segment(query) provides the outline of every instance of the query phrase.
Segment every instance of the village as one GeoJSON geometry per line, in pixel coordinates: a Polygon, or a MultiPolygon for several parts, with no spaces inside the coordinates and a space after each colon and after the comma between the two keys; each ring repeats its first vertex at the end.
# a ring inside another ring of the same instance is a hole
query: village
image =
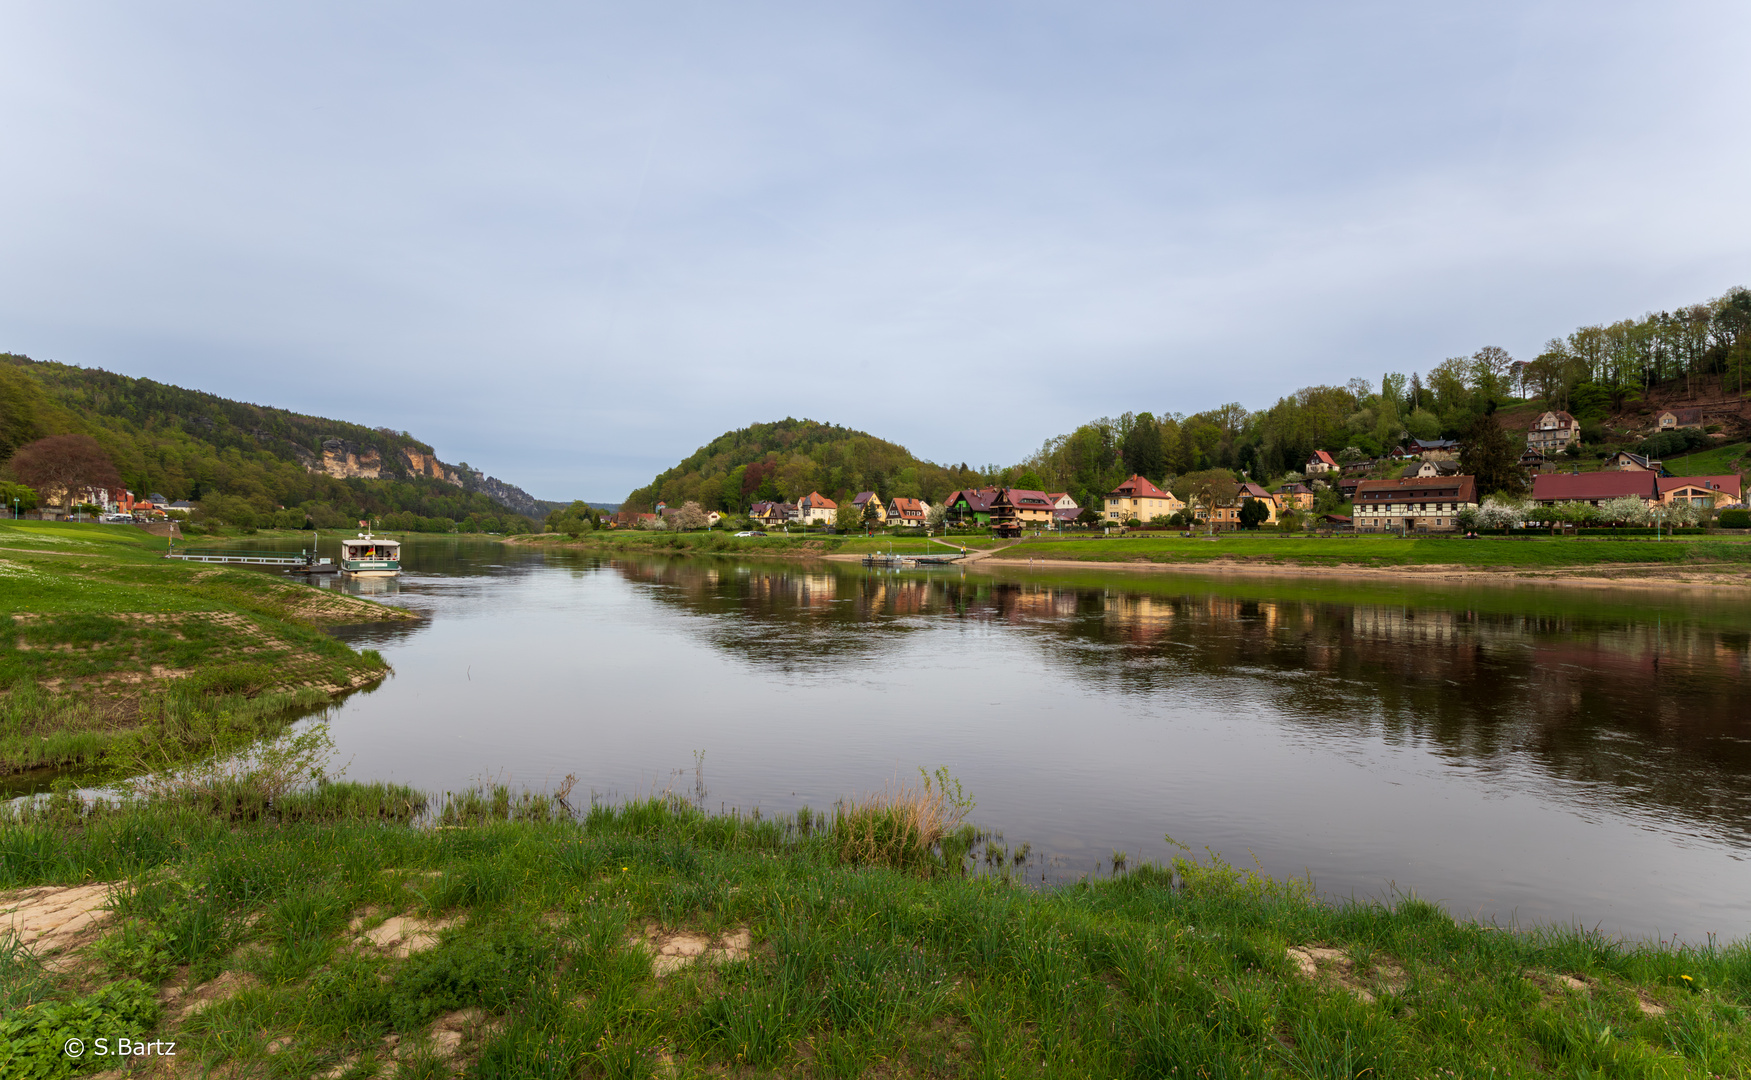
{"type": "MultiPolygon", "coordinates": [[[[988,531],[999,538],[1070,530],[1215,532],[1266,528],[1287,532],[1423,535],[1542,526],[1572,531],[1581,528],[1669,528],[1716,524],[1737,528],[1746,508],[1741,474],[1675,475],[1658,459],[1624,449],[1580,468],[1581,423],[1565,410],[1546,410],[1525,429],[1517,468],[1522,494],[1482,494],[1477,476],[1461,472],[1465,448],[1460,440],[1408,438],[1380,458],[1320,448],[1300,469],[1263,483],[1219,470],[1156,481],[1135,473],[1107,493],[1099,506],[1081,506],[1069,492],[1032,490],[998,484],[953,490],[935,502],[862,490],[849,500],[834,500],[813,489],[790,500],[754,501],[743,518],[688,502],[676,508],[659,502],[652,513],[627,510],[604,517],[606,527],[691,530],[746,525],[739,535],[762,535],[776,530],[874,533],[879,530],[988,531]]],[[[1656,415],[1650,435],[1703,428],[1701,410],[1669,410],[1656,415]]]]}

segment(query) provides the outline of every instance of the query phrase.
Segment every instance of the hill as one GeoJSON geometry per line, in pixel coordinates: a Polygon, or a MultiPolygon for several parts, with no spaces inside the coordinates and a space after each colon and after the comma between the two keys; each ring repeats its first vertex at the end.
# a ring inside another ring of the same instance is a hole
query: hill
{"type": "Polygon", "coordinates": [[[407,433],[246,403],[150,380],[9,354],[0,354],[0,461],[21,446],[48,435],[89,434],[104,446],[129,490],[198,502],[209,516],[234,524],[336,527],[369,515],[391,529],[448,531],[454,522],[471,531],[522,531],[552,508],[516,487],[467,466],[442,463],[431,446],[407,433]]]}
{"type": "Polygon", "coordinates": [[[865,490],[876,490],[884,499],[899,496],[936,501],[954,489],[981,483],[980,474],[967,465],[943,466],[916,458],[906,448],[860,431],[804,419],[789,418],[726,432],[624,499],[623,509],[648,512],[659,500],[675,507],[692,499],[706,508],[740,513],[755,501],[799,498],[815,490],[837,502],[865,490]]]}

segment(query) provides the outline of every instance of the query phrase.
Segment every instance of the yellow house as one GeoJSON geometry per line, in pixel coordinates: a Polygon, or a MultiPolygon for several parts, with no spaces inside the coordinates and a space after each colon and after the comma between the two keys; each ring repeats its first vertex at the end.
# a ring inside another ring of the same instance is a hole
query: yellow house
{"type": "Polygon", "coordinates": [[[875,520],[878,525],[886,523],[889,515],[888,509],[874,492],[867,491],[858,493],[854,498],[852,504],[860,519],[865,521],[869,506],[873,503],[875,510],[875,520]]]}
{"type": "Polygon", "coordinates": [[[1159,516],[1168,516],[1184,509],[1185,503],[1139,475],[1134,475],[1108,494],[1103,517],[1108,522],[1123,522],[1134,519],[1146,523],[1159,516]]]}

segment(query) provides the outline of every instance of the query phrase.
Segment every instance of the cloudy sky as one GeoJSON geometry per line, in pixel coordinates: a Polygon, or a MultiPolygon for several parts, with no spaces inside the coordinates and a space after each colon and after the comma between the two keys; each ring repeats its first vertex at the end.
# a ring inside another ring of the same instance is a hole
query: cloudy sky
{"type": "Polygon", "coordinates": [[[1259,408],[1298,386],[1424,368],[1491,343],[1526,359],[1552,334],[1710,297],[1751,280],[1751,150],[1742,119],[1751,95],[1751,5],[1734,2],[1422,4],[922,3],[115,4],[10,0],[0,5],[0,348],[413,433],[543,498],[614,499],[724,430],[794,414],[866,429],[938,461],[1009,463],[1085,419],[1132,410],[1196,412],[1231,400],[1259,408]]]}

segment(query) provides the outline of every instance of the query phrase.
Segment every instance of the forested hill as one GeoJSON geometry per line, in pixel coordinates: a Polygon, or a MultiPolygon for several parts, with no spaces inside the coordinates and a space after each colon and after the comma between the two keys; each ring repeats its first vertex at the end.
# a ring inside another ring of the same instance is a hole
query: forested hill
{"type": "Polygon", "coordinates": [[[285,524],[336,527],[365,516],[383,519],[386,528],[449,528],[449,521],[488,531],[521,531],[551,508],[519,489],[466,466],[441,463],[431,446],[407,433],[240,402],[151,380],[0,353],[0,462],[21,446],[45,436],[72,433],[93,435],[109,454],[126,486],[140,495],[153,493],[202,503],[210,516],[237,524],[285,524]]]}
{"type": "Polygon", "coordinates": [[[804,419],[787,418],[725,433],[626,497],[622,508],[649,512],[659,500],[673,507],[693,499],[706,508],[740,512],[756,501],[800,498],[814,490],[837,501],[865,490],[877,490],[885,497],[912,497],[934,502],[953,489],[978,483],[979,474],[966,465],[944,466],[915,458],[906,448],[860,431],[804,419]]]}

